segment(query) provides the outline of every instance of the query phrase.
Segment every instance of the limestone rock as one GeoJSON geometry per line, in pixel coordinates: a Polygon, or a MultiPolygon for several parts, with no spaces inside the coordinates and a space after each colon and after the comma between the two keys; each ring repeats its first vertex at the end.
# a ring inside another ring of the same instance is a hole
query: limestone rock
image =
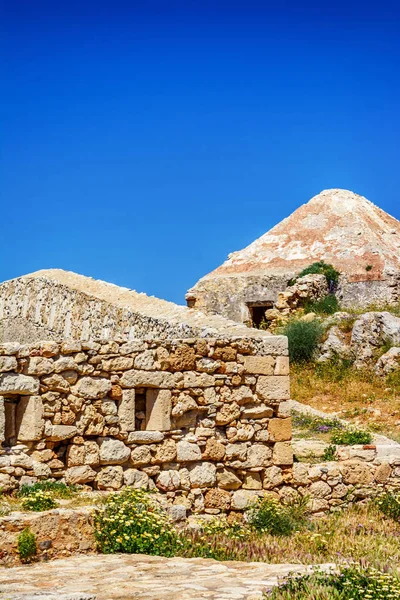
{"type": "Polygon", "coordinates": [[[375,371],[378,375],[387,375],[394,371],[398,370],[400,367],[400,347],[391,347],[389,351],[382,355],[378,360],[376,364],[375,371]]]}
{"type": "Polygon", "coordinates": [[[50,374],[54,371],[54,365],[53,361],[47,358],[38,356],[36,357],[31,357],[26,368],[26,374],[31,375],[38,375],[38,376],[50,374]]]}
{"type": "Polygon", "coordinates": [[[270,436],[270,440],[276,442],[288,441],[291,440],[292,434],[292,424],[290,416],[288,419],[276,418],[271,419],[268,423],[268,431],[270,436]]]}
{"type": "Polygon", "coordinates": [[[240,414],[240,409],[238,405],[234,402],[228,404],[224,404],[217,412],[215,421],[217,426],[226,425],[239,418],[240,414]]]}
{"type": "Polygon", "coordinates": [[[122,464],[126,462],[129,458],[131,454],[131,449],[121,441],[116,439],[104,437],[97,439],[100,450],[100,464],[122,464]]]}
{"type": "Polygon", "coordinates": [[[99,471],[96,476],[96,482],[98,489],[103,490],[116,490],[121,488],[123,483],[123,470],[121,466],[106,466],[99,471]]]}
{"type": "Polygon", "coordinates": [[[22,397],[17,404],[16,413],[16,429],[18,432],[18,440],[23,441],[34,441],[42,439],[45,424],[44,417],[44,410],[41,397],[34,395],[35,396],[22,397]]]}
{"type": "Polygon", "coordinates": [[[177,443],[177,459],[176,457],[177,462],[190,462],[197,461],[201,460],[202,456],[200,448],[196,443],[190,443],[186,441],[181,441],[177,443]]]}
{"type": "Polygon", "coordinates": [[[133,449],[131,453],[131,462],[133,466],[139,466],[150,465],[152,458],[150,450],[147,446],[140,446],[133,449]]]}
{"type": "Polygon", "coordinates": [[[212,374],[220,368],[221,364],[221,362],[213,359],[211,358],[204,357],[196,361],[196,367],[198,371],[207,373],[212,374]]]}
{"type": "Polygon", "coordinates": [[[244,361],[245,372],[250,374],[265,375],[274,375],[275,358],[271,356],[245,356],[244,361]]]}
{"type": "Polygon", "coordinates": [[[231,503],[231,497],[229,492],[221,489],[214,488],[207,491],[204,498],[204,502],[205,508],[218,509],[225,511],[229,510],[231,503]]]}
{"type": "Polygon", "coordinates": [[[164,440],[164,435],[162,432],[154,431],[134,431],[129,433],[128,439],[128,443],[143,444],[149,444],[158,443],[164,440]]]}
{"type": "Polygon", "coordinates": [[[258,396],[263,400],[277,402],[290,399],[289,378],[288,376],[260,376],[257,383],[256,390],[258,396]]]}
{"type": "Polygon", "coordinates": [[[274,465],[283,466],[288,466],[293,464],[293,450],[291,444],[288,442],[276,442],[273,451],[273,456],[272,458],[274,465]]]}
{"type": "Polygon", "coordinates": [[[173,462],[177,455],[176,443],[171,439],[167,439],[157,446],[154,462],[159,463],[166,463],[173,462]]]}
{"type": "Polygon", "coordinates": [[[105,397],[111,390],[111,381],[107,379],[98,377],[84,377],[79,380],[77,384],[73,387],[72,392],[77,395],[85,398],[92,399],[100,399],[105,397]]]}
{"type": "Polygon", "coordinates": [[[148,475],[145,473],[136,469],[126,469],[123,474],[124,478],[124,483],[126,486],[130,486],[136,489],[144,488],[145,490],[149,489],[149,483],[150,479],[148,475]]]}
{"type": "Polygon", "coordinates": [[[157,488],[163,491],[173,491],[180,488],[180,480],[179,471],[169,470],[167,471],[162,471],[157,478],[156,483],[157,488]]]}
{"type": "Polygon", "coordinates": [[[340,470],[342,474],[344,483],[355,485],[363,485],[371,483],[373,479],[373,476],[370,470],[366,464],[359,461],[353,460],[348,460],[340,464],[340,470]]]}
{"type": "Polygon", "coordinates": [[[218,487],[223,489],[230,490],[235,490],[241,487],[242,483],[241,479],[236,475],[234,471],[230,469],[225,468],[221,470],[218,470],[217,475],[217,483],[218,487]]]}
{"type": "Polygon", "coordinates": [[[65,471],[65,477],[66,483],[70,485],[83,484],[90,482],[95,480],[96,476],[96,472],[88,465],[82,465],[80,466],[76,466],[69,468],[65,471]]]}
{"type": "Polygon", "coordinates": [[[38,394],[40,384],[38,378],[21,374],[14,374],[7,373],[0,375],[0,394],[32,395],[38,394]]]}
{"type": "Polygon", "coordinates": [[[206,460],[216,461],[220,461],[224,458],[225,454],[225,446],[221,442],[214,438],[207,439],[205,450],[204,449],[203,458],[206,460]]]}
{"type": "Polygon", "coordinates": [[[194,466],[189,469],[190,482],[193,488],[213,487],[216,482],[216,467],[211,463],[206,462],[199,465],[194,466]]]}
{"type": "Polygon", "coordinates": [[[62,441],[70,438],[75,436],[78,432],[77,427],[73,426],[61,425],[52,425],[46,423],[45,432],[46,437],[51,441],[62,441]]]}
{"type": "Polygon", "coordinates": [[[13,371],[17,369],[18,364],[16,358],[13,356],[0,356],[0,372],[2,372],[13,371]]]}
{"type": "Polygon", "coordinates": [[[253,491],[247,490],[241,489],[243,490],[238,490],[233,493],[232,497],[231,508],[235,510],[244,510],[247,508],[258,499],[259,493],[253,491]]]}

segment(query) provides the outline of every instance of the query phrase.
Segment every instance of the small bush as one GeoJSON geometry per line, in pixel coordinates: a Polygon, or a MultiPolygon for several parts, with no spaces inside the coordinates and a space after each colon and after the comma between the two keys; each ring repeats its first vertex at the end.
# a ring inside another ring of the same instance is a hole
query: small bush
{"type": "Polygon", "coordinates": [[[293,320],[288,322],[286,326],[282,329],[282,333],[288,337],[289,351],[290,360],[296,363],[311,361],[323,337],[324,329],[322,325],[317,319],[309,322],[298,320],[293,320]]]}
{"type": "Polygon", "coordinates": [[[270,591],[266,597],[272,600],[325,600],[386,600],[399,598],[400,590],[400,580],[398,575],[379,571],[373,568],[354,565],[353,566],[341,567],[339,571],[326,573],[316,570],[313,574],[301,575],[291,575],[275,589],[270,591]]]}
{"type": "Polygon", "coordinates": [[[324,261],[320,261],[312,264],[301,271],[297,277],[296,280],[306,275],[313,274],[322,274],[326,277],[329,287],[333,288],[337,286],[339,281],[340,272],[335,269],[332,264],[325,263],[324,261]]]}
{"type": "Polygon", "coordinates": [[[33,495],[38,491],[42,491],[49,492],[53,498],[67,499],[72,497],[76,494],[77,490],[76,486],[69,486],[62,482],[52,481],[41,481],[29,486],[27,485],[22,485],[17,495],[20,497],[24,497],[33,495]]]}
{"type": "Polygon", "coordinates": [[[272,535],[283,536],[289,535],[305,521],[305,516],[307,499],[304,498],[299,501],[294,501],[286,505],[282,505],[274,497],[268,497],[261,498],[249,507],[246,516],[249,526],[258,533],[268,533],[272,535]]]}
{"type": "Polygon", "coordinates": [[[20,556],[21,561],[25,562],[30,560],[37,552],[36,539],[35,533],[31,532],[29,528],[25,528],[19,535],[17,541],[18,552],[20,556]]]}
{"type": "Polygon", "coordinates": [[[322,458],[323,461],[329,461],[327,462],[335,461],[337,460],[336,455],[336,451],[337,449],[335,445],[331,444],[324,450],[324,452],[322,458]]]}
{"type": "Polygon", "coordinates": [[[23,498],[21,505],[24,509],[32,511],[43,511],[52,509],[57,507],[57,503],[53,498],[50,492],[42,491],[43,490],[38,490],[23,498]]]}
{"type": "Polygon", "coordinates": [[[112,494],[105,500],[103,505],[96,509],[94,513],[94,520],[95,536],[99,549],[104,553],[139,553],[166,556],[172,556],[176,554],[179,547],[182,543],[165,513],[153,498],[150,493],[139,489],[127,489],[117,494],[112,494]]]}
{"type": "Polygon", "coordinates": [[[314,313],[324,315],[330,315],[340,311],[340,305],[337,298],[334,294],[329,294],[321,299],[317,301],[313,302],[306,302],[304,308],[306,313],[314,313]]]}
{"type": "Polygon", "coordinates": [[[387,516],[395,520],[396,521],[400,521],[400,493],[386,492],[378,497],[375,502],[379,510],[387,516]]]}
{"type": "Polygon", "coordinates": [[[331,439],[334,444],[343,445],[371,444],[372,440],[372,436],[371,433],[353,428],[336,431],[332,434],[331,439]]]}

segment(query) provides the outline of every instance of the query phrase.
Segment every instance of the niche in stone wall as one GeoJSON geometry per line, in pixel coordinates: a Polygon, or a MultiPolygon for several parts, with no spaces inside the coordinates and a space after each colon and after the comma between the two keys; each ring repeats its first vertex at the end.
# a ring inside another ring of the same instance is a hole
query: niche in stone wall
{"type": "Polygon", "coordinates": [[[152,388],[135,388],[135,430],[162,431],[167,431],[171,429],[171,391],[152,388]]]}

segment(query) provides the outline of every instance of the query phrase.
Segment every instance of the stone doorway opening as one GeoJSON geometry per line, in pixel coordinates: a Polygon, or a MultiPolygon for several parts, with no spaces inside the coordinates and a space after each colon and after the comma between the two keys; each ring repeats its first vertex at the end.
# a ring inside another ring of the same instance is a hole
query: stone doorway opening
{"type": "Polygon", "coordinates": [[[273,301],[267,301],[269,302],[262,301],[264,302],[253,302],[247,303],[250,315],[250,319],[253,327],[259,329],[268,329],[268,321],[266,318],[266,311],[273,308],[273,301]]]}
{"type": "Polygon", "coordinates": [[[0,442],[3,447],[11,447],[16,445],[18,437],[18,422],[20,425],[20,420],[17,416],[17,412],[19,397],[12,397],[8,398],[2,398],[0,406],[0,442]]]}

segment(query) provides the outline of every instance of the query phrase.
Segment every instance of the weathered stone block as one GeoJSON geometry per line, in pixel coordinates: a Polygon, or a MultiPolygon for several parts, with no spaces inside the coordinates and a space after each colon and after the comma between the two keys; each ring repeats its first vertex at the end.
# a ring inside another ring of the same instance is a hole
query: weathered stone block
{"type": "Polygon", "coordinates": [[[103,490],[116,490],[121,488],[123,483],[123,470],[121,466],[107,466],[102,469],[98,472],[95,480],[97,485],[98,489],[103,490]]]}
{"type": "Polygon", "coordinates": [[[82,484],[90,482],[95,480],[96,476],[96,472],[88,465],[82,465],[80,466],[76,466],[69,468],[65,471],[65,479],[67,484],[71,485],[82,484]]]}
{"type": "Polygon", "coordinates": [[[276,442],[273,451],[273,455],[272,459],[274,465],[283,466],[288,466],[293,464],[293,450],[290,442],[276,442]]]}
{"type": "Polygon", "coordinates": [[[270,440],[275,442],[290,441],[292,436],[292,421],[290,417],[285,419],[281,418],[270,419],[268,423],[268,431],[270,435],[270,440]]]}
{"type": "Polygon", "coordinates": [[[166,431],[171,429],[171,413],[172,409],[171,392],[167,390],[157,390],[149,389],[146,394],[146,430],[166,431]]]}
{"type": "Polygon", "coordinates": [[[218,470],[217,475],[217,484],[220,488],[228,490],[235,490],[241,487],[242,483],[241,479],[237,476],[233,470],[225,468],[221,470],[218,470]]]}
{"type": "Polygon", "coordinates": [[[216,425],[219,426],[226,425],[239,418],[240,414],[240,407],[234,402],[230,402],[232,403],[227,403],[222,406],[217,412],[215,420],[216,425]]]}
{"type": "Polygon", "coordinates": [[[127,446],[120,440],[104,437],[97,440],[100,450],[100,464],[122,464],[126,462],[129,458],[131,454],[131,449],[127,446]]]}
{"type": "Polygon", "coordinates": [[[48,358],[39,356],[35,357],[31,357],[26,368],[26,374],[31,375],[38,375],[38,376],[50,374],[54,371],[54,365],[53,361],[48,358]]]}
{"type": "Polygon", "coordinates": [[[145,444],[150,444],[157,443],[161,442],[164,438],[164,434],[162,432],[154,431],[135,431],[128,434],[128,443],[145,444]]]}
{"type": "Polygon", "coordinates": [[[112,371],[123,371],[131,369],[133,365],[133,359],[128,357],[117,357],[109,359],[102,360],[101,366],[102,370],[109,372],[112,371]]]}
{"type": "Polygon", "coordinates": [[[6,373],[0,376],[0,394],[32,395],[38,394],[40,384],[38,378],[21,374],[16,374],[6,373]]]}
{"type": "Polygon", "coordinates": [[[112,385],[110,380],[104,378],[96,377],[84,377],[78,381],[78,382],[72,389],[73,394],[89,399],[100,399],[105,397],[111,390],[112,385]]]}
{"type": "Polygon", "coordinates": [[[150,387],[164,389],[169,389],[175,387],[175,375],[171,373],[160,371],[131,370],[124,372],[120,380],[120,385],[127,388],[144,387],[150,387]]]}
{"type": "Polygon", "coordinates": [[[77,427],[73,426],[63,425],[52,425],[46,423],[45,432],[45,437],[51,441],[62,441],[74,437],[78,432],[77,427]]]}
{"type": "Polygon", "coordinates": [[[229,510],[231,503],[231,497],[229,492],[221,489],[211,489],[206,492],[204,499],[204,504],[205,508],[214,509],[218,509],[224,511],[229,510]]]}
{"type": "Polygon", "coordinates": [[[256,392],[261,399],[271,401],[277,402],[290,399],[290,385],[288,376],[259,376],[256,388],[256,392]]]}
{"type": "Polygon", "coordinates": [[[244,356],[244,364],[245,372],[249,374],[264,375],[274,375],[275,358],[271,356],[244,356]]]}
{"type": "Polygon", "coordinates": [[[0,396],[0,444],[5,441],[5,415],[4,402],[4,398],[0,396]]]}
{"type": "Polygon", "coordinates": [[[18,364],[16,358],[13,356],[7,356],[1,357],[0,355],[0,372],[4,372],[13,371],[17,369],[18,364]]]}
{"type": "Polygon", "coordinates": [[[118,409],[118,413],[119,423],[122,431],[127,432],[133,432],[135,429],[135,389],[126,389],[122,391],[122,398],[119,404],[118,409]]]}
{"type": "Polygon", "coordinates": [[[216,482],[216,467],[211,463],[203,463],[192,467],[189,470],[189,474],[190,482],[193,488],[213,487],[216,482]]]}
{"type": "Polygon", "coordinates": [[[274,371],[274,375],[284,376],[289,375],[289,368],[290,370],[289,361],[289,357],[287,356],[280,356],[276,357],[276,362],[274,371]]]}
{"type": "Polygon", "coordinates": [[[177,459],[176,457],[177,462],[190,462],[197,461],[201,460],[202,456],[200,448],[197,444],[185,441],[181,441],[177,443],[177,459]]]}
{"type": "Polygon", "coordinates": [[[203,458],[206,460],[216,461],[220,461],[224,458],[225,454],[225,445],[220,442],[214,438],[207,439],[205,450],[204,449],[203,458]]]}
{"type": "Polygon", "coordinates": [[[17,404],[16,413],[16,426],[17,436],[19,441],[33,441],[40,440],[43,436],[45,422],[44,421],[44,410],[42,401],[40,396],[21,397],[17,404]]]}

